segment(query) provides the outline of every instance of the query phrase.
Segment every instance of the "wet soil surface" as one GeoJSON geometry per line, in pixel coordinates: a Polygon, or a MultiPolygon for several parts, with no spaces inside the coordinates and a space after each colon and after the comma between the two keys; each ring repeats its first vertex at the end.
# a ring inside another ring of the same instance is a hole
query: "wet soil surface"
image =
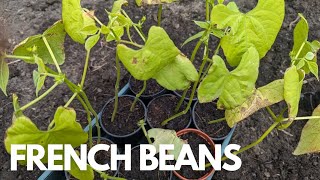
{"type": "MultiPolygon", "coordinates": [[[[299,140],[301,131],[305,122],[295,122],[287,131],[274,131],[258,146],[240,155],[243,162],[241,169],[235,172],[217,172],[215,179],[320,179],[320,154],[293,156],[292,153],[299,140]]],[[[309,40],[320,39],[320,0],[314,0],[303,1],[297,0],[287,0],[286,5],[286,16],[281,30],[277,39],[269,53],[261,60],[260,71],[257,87],[263,86],[276,79],[282,78],[286,69],[290,64],[289,54],[293,45],[292,35],[293,29],[290,24],[296,19],[299,13],[303,13],[309,22],[310,27],[309,40]]],[[[10,44],[9,52],[17,44],[28,36],[41,33],[48,27],[61,18],[61,0],[0,0],[0,19],[5,20],[10,44]]],[[[0,92],[0,179],[9,180],[33,178],[38,173],[25,171],[21,166],[17,172],[10,172],[10,156],[6,153],[3,142],[5,131],[11,124],[13,110],[11,101],[13,92],[17,94],[22,105],[35,98],[35,90],[32,78],[32,71],[36,69],[36,65],[28,65],[20,61],[15,62],[11,61],[10,67],[10,80],[8,88],[8,98],[0,92]]],[[[115,77],[115,45],[101,40],[92,52],[85,90],[95,110],[99,111],[109,98],[113,97],[115,77]]],[[[162,25],[178,47],[188,38],[201,30],[191,20],[204,20],[204,1],[179,0],[179,3],[164,6],[162,25]]],[[[53,116],[56,108],[66,103],[72,94],[65,85],[61,85],[51,94],[42,101],[25,112],[41,130],[45,130],[53,116]]],[[[244,146],[259,138],[272,122],[265,110],[261,110],[245,121],[238,124],[232,142],[244,146]]],[[[67,38],[65,43],[66,49],[66,61],[62,68],[71,81],[78,83],[81,77],[85,56],[85,51],[83,47],[67,38]]],[[[157,7],[137,8],[133,5],[133,0],[130,0],[126,11],[136,23],[146,13],[147,20],[143,29],[146,34],[149,27],[156,24],[156,17],[157,7]]],[[[104,8],[110,10],[112,1],[97,0],[93,1],[81,0],[87,9],[96,9],[96,14],[105,24],[108,20],[104,8]]],[[[319,84],[315,78],[307,76],[302,92],[316,92],[320,90],[319,84]]],[[[75,101],[70,106],[76,109],[79,122],[84,126],[87,124],[86,116],[79,102],[75,101]]],[[[247,11],[255,6],[258,0],[235,0],[241,10],[247,11]]],[[[184,54],[190,57],[196,42],[192,42],[180,49],[184,54]]],[[[300,115],[311,115],[311,109],[304,105],[300,107],[300,115]]],[[[197,67],[201,61],[202,49],[200,49],[195,62],[197,67]]],[[[122,78],[126,83],[128,79],[127,72],[122,68],[122,78]]],[[[45,89],[49,88],[53,81],[47,80],[45,84],[45,89]]],[[[217,39],[212,39],[213,48],[217,45],[217,39]]],[[[274,111],[280,107],[273,107],[274,111]]]]}

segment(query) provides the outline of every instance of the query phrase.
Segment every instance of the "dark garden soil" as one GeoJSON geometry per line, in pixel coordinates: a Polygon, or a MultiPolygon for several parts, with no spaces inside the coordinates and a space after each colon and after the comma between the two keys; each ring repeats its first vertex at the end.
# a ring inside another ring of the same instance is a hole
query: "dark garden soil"
{"type": "MultiPolygon", "coordinates": [[[[168,94],[166,95],[160,96],[149,103],[148,108],[147,116],[147,120],[149,124],[152,128],[163,128],[175,130],[176,132],[185,128],[189,125],[191,117],[191,116],[190,112],[187,113],[170,121],[167,125],[163,126],[161,124],[164,120],[176,114],[175,109],[178,103],[180,98],[174,95],[168,94]]],[[[180,109],[185,109],[187,105],[188,104],[184,101],[180,109]]]]}
{"type": "Polygon", "coordinates": [[[114,108],[114,100],[109,102],[104,111],[102,115],[102,124],[106,129],[109,133],[116,135],[122,136],[127,135],[136,131],[139,127],[137,124],[140,120],[145,119],[145,109],[142,103],[143,102],[137,101],[133,110],[134,111],[130,111],[131,105],[133,104],[134,98],[135,97],[125,96],[121,96],[123,97],[119,97],[119,104],[117,113],[115,117],[114,122],[111,122],[111,119],[114,108]]]}
{"type": "Polygon", "coordinates": [[[194,120],[199,129],[207,134],[212,138],[221,138],[227,136],[231,129],[226,122],[227,121],[217,122],[212,124],[208,124],[210,121],[219,119],[224,117],[224,111],[217,109],[216,103],[215,102],[211,102],[211,103],[202,104],[197,102],[195,107],[194,114],[194,120]]]}
{"type": "MultiPolygon", "coordinates": [[[[136,147],[132,149],[131,154],[132,159],[131,160],[131,171],[125,171],[124,164],[121,164],[120,167],[119,177],[124,177],[129,180],[144,180],[142,179],[149,180],[169,180],[170,178],[170,174],[172,173],[165,171],[159,171],[158,167],[156,170],[150,171],[140,171],[140,147],[136,147]]],[[[152,163],[149,161],[147,161],[147,165],[149,165],[152,163]]],[[[159,159],[158,155],[156,155],[156,158],[159,159]]]]}
{"type": "MultiPolygon", "coordinates": [[[[147,97],[156,95],[161,92],[164,91],[164,88],[159,85],[156,80],[152,79],[147,81],[147,85],[145,90],[141,96],[142,97],[147,97]]],[[[131,89],[135,95],[136,94],[137,94],[142,90],[144,83],[143,81],[139,81],[131,77],[130,80],[130,85],[131,89]]]]}
{"type": "MultiPolygon", "coordinates": [[[[187,141],[187,142],[190,146],[197,162],[198,164],[199,154],[199,144],[205,144],[212,154],[214,154],[214,152],[211,147],[206,140],[202,138],[198,135],[194,133],[189,133],[181,136],[179,137],[182,139],[187,141]]],[[[177,171],[180,175],[188,179],[198,179],[204,176],[212,170],[212,168],[206,168],[206,170],[204,171],[193,171],[191,166],[182,166],[180,171],[177,171]]]]}
{"type": "MultiPolygon", "coordinates": [[[[306,122],[297,122],[285,131],[274,131],[259,145],[240,155],[243,162],[241,169],[235,172],[228,172],[224,171],[216,173],[215,179],[320,179],[320,154],[297,156],[291,155],[299,140],[301,131],[306,122]]],[[[293,43],[292,36],[293,28],[291,24],[296,18],[298,13],[303,13],[310,23],[310,39],[320,39],[320,0],[287,0],[286,5],[286,16],[282,28],[276,41],[269,53],[261,60],[260,71],[257,87],[262,86],[276,79],[282,78],[286,68],[290,65],[290,59],[288,55],[291,50],[293,43]]],[[[5,20],[10,44],[10,52],[15,45],[30,35],[41,33],[48,27],[61,18],[61,0],[0,0],[0,19],[5,20]]],[[[32,71],[37,67],[17,61],[10,64],[10,78],[7,97],[0,93],[0,180],[6,180],[25,179],[37,176],[35,172],[26,172],[21,166],[17,172],[10,172],[10,156],[6,153],[3,142],[5,131],[11,124],[13,110],[11,101],[13,92],[17,94],[22,105],[35,98],[35,90],[32,78],[32,71]]],[[[113,97],[115,77],[115,56],[114,45],[101,40],[97,46],[91,51],[90,67],[85,86],[85,90],[95,110],[99,111],[109,98],[113,97]]],[[[191,20],[203,20],[205,12],[204,0],[180,0],[178,4],[164,5],[162,25],[178,47],[188,38],[200,30],[191,20]]],[[[41,130],[45,130],[53,116],[56,108],[66,103],[72,94],[65,85],[61,85],[51,94],[42,101],[25,112],[41,130]]],[[[261,110],[245,121],[238,124],[232,142],[244,146],[259,138],[272,122],[265,110],[261,110]]],[[[81,77],[85,56],[85,51],[83,47],[66,38],[66,62],[61,68],[74,83],[78,83],[81,77]]],[[[137,8],[132,5],[134,0],[129,0],[130,6],[126,7],[126,11],[136,23],[145,13],[147,18],[144,29],[145,34],[151,25],[155,25],[157,7],[137,8]]],[[[110,9],[113,1],[97,0],[93,1],[87,0],[81,0],[87,8],[96,10],[96,14],[103,22],[107,22],[105,8],[110,9]]],[[[319,83],[315,78],[308,76],[303,88],[303,92],[315,92],[320,91],[319,83]]],[[[80,104],[76,101],[70,105],[76,109],[79,122],[84,126],[87,124],[86,117],[80,104]]],[[[241,10],[247,11],[255,6],[258,0],[236,0],[241,10]]],[[[190,57],[196,42],[192,42],[180,49],[184,54],[190,57]]],[[[300,107],[300,115],[311,115],[311,109],[304,105],[300,107]]],[[[202,53],[200,49],[196,59],[196,63],[198,68],[202,53]]],[[[122,68],[124,84],[128,79],[127,72],[122,68]]],[[[49,88],[52,83],[49,79],[45,84],[45,89],[49,88]]],[[[213,39],[212,44],[216,45],[217,40],[213,39]]],[[[276,110],[277,106],[272,108],[276,110]]]]}

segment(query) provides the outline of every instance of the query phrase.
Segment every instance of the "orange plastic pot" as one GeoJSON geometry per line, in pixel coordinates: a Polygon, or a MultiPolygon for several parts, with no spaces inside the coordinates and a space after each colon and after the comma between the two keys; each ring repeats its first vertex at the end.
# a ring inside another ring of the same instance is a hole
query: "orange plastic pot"
{"type": "MultiPolygon", "coordinates": [[[[201,131],[197,129],[193,129],[189,128],[188,129],[184,129],[178,132],[177,131],[177,136],[179,137],[185,134],[193,133],[196,134],[205,140],[211,147],[214,152],[215,146],[215,145],[213,141],[208,135],[201,131]]],[[[197,179],[200,180],[205,180],[210,177],[212,177],[213,173],[216,171],[212,168],[212,170],[202,177],[197,179]]],[[[181,180],[188,180],[188,179],[179,174],[177,171],[173,171],[173,172],[177,178],[178,177],[181,180]]]]}

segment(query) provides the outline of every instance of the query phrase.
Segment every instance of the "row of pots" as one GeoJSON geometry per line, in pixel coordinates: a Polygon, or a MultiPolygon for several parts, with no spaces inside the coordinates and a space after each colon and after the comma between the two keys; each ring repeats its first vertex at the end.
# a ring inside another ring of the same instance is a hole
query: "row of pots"
{"type": "MultiPolygon", "coordinates": [[[[133,95],[128,95],[131,93],[128,93],[119,97],[119,106],[118,113],[114,122],[111,122],[111,118],[114,105],[114,98],[109,100],[103,108],[99,122],[105,135],[108,139],[103,138],[110,143],[118,144],[120,151],[123,144],[132,144],[134,148],[132,148],[132,159],[134,156],[134,152],[138,149],[140,143],[146,143],[146,140],[141,129],[137,126],[137,122],[142,119],[147,123],[147,129],[152,128],[162,128],[173,129],[177,131],[177,134],[180,138],[186,134],[194,134],[204,141],[195,144],[201,144],[205,143],[214,152],[214,141],[220,142],[227,137],[231,129],[226,125],[219,127],[219,122],[212,125],[207,124],[208,118],[213,118],[218,119],[221,117],[212,117],[217,114],[221,115],[219,111],[215,108],[216,104],[212,103],[210,108],[207,108],[209,104],[203,105],[197,102],[197,99],[194,99],[193,106],[185,116],[181,116],[180,119],[175,119],[169,123],[169,125],[162,127],[160,124],[163,120],[175,114],[174,109],[181,96],[178,92],[170,92],[160,87],[158,91],[148,95],[142,95],[132,112],[130,111],[130,107],[135,98],[134,94],[138,93],[136,92],[133,86],[134,79],[130,78],[129,88],[133,95]],[[227,129],[222,136],[218,136],[213,133],[208,132],[207,128],[215,130],[211,127],[218,126],[217,133],[221,132],[221,128],[227,129]],[[201,116],[208,114],[209,116],[204,121],[201,116]],[[198,113],[199,110],[206,110],[202,113],[198,113]],[[126,131],[123,130],[128,128],[132,130],[126,131]],[[154,119],[158,119],[159,120],[155,122],[154,119]],[[149,112],[151,108],[152,113],[149,112]]],[[[124,177],[128,179],[153,179],[153,173],[164,176],[164,177],[157,179],[177,179],[186,180],[182,171],[180,172],[175,171],[171,172],[162,172],[155,170],[157,172],[142,172],[133,168],[131,172],[126,172],[122,166],[119,166],[118,171],[113,174],[115,176],[124,177]]],[[[194,173],[200,177],[189,177],[189,179],[200,179],[202,180],[209,179],[213,176],[214,170],[212,167],[201,174],[194,173]]],[[[154,87],[157,85],[155,81],[150,81],[154,87]]],[[[133,165],[131,167],[139,167],[139,164],[133,165]]],[[[67,179],[70,179],[70,175],[66,174],[67,179]]],[[[187,104],[185,101],[181,109],[187,104]]],[[[190,140],[192,141],[197,138],[191,138],[190,140]]],[[[188,101],[189,97],[184,100],[188,101]]],[[[132,163],[136,163],[133,160],[132,163]]]]}
{"type": "MultiPolygon", "coordinates": [[[[183,176],[181,172],[177,171],[159,171],[159,169],[152,171],[140,171],[139,168],[140,167],[139,162],[139,157],[140,153],[139,148],[140,144],[131,149],[132,155],[132,167],[131,171],[125,171],[123,163],[122,164],[120,160],[118,163],[118,167],[117,171],[109,171],[105,173],[115,177],[119,176],[120,177],[124,177],[127,179],[148,179],[169,180],[173,180],[178,179],[183,180],[187,180],[187,178],[183,176]]],[[[176,133],[179,138],[185,135],[193,134],[203,139],[212,151],[214,155],[214,147],[215,145],[211,138],[203,132],[196,129],[184,129],[176,133]]],[[[110,157],[106,151],[100,151],[96,154],[95,159],[100,164],[110,163],[110,157]]],[[[215,171],[212,167],[204,172],[197,172],[202,173],[201,177],[195,178],[201,180],[211,179],[215,171]]],[[[112,141],[102,136],[100,143],[107,144],[109,145],[114,144],[112,141]]],[[[65,174],[66,180],[75,180],[66,170],[65,174]]],[[[95,180],[99,180],[100,178],[98,173],[95,173],[95,180]]],[[[93,137],[94,141],[97,140],[97,137],[93,137]]],[[[118,152],[119,155],[119,149],[118,152]]]]}

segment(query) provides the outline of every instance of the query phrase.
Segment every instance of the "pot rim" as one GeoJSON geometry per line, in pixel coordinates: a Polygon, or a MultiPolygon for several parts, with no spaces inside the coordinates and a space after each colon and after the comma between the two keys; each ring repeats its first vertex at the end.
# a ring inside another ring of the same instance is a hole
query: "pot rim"
{"type": "MultiPolygon", "coordinates": [[[[143,95],[143,94],[139,97],[142,98],[154,98],[162,94],[167,90],[161,86],[162,87],[161,91],[159,91],[153,94],[147,95],[143,95]]],[[[132,93],[137,94],[139,94],[133,90],[132,87],[132,82],[131,84],[132,78],[138,81],[140,81],[136,79],[132,76],[130,76],[129,81],[129,88],[132,93]]]]}
{"type": "MultiPolygon", "coordinates": [[[[176,133],[178,137],[183,135],[186,134],[190,133],[194,133],[201,137],[202,138],[207,141],[213,150],[215,149],[215,143],[213,141],[210,136],[209,136],[205,133],[197,129],[189,128],[188,129],[184,129],[176,133]]],[[[200,180],[204,180],[211,176],[215,171],[213,167],[212,170],[202,177],[198,178],[200,180]]],[[[173,171],[173,172],[179,179],[184,180],[188,180],[188,179],[179,174],[177,171],[173,171]]]]}
{"type": "MultiPolygon", "coordinates": [[[[131,136],[137,133],[141,130],[141,127],[140,127],[133,132],[125,135],[116,135],[109,132],[107,130],[104,125],[103,126],[102,120],[104,116],[103,115],[106,109],[107,105],[115,100],[115,97],[114,97],[110,99],[109,99],[105,105],[104,106],[101,112],[101,117],[99,118],[99,122],[101,127],[106,134],[113,137],[118,138],[126,138],[131,136]]],[[[144,122],[146,122],[147,110],[146,106],[145,105],[142,100],[141,101],[138,97],[138,103],[139,101],[142,105],[144,109],[144,122]]],[[[134,97],[136,96],[128,95],[123,95],[119,96],[119,98],[124,97],[136,98],[134,97]]]]}

